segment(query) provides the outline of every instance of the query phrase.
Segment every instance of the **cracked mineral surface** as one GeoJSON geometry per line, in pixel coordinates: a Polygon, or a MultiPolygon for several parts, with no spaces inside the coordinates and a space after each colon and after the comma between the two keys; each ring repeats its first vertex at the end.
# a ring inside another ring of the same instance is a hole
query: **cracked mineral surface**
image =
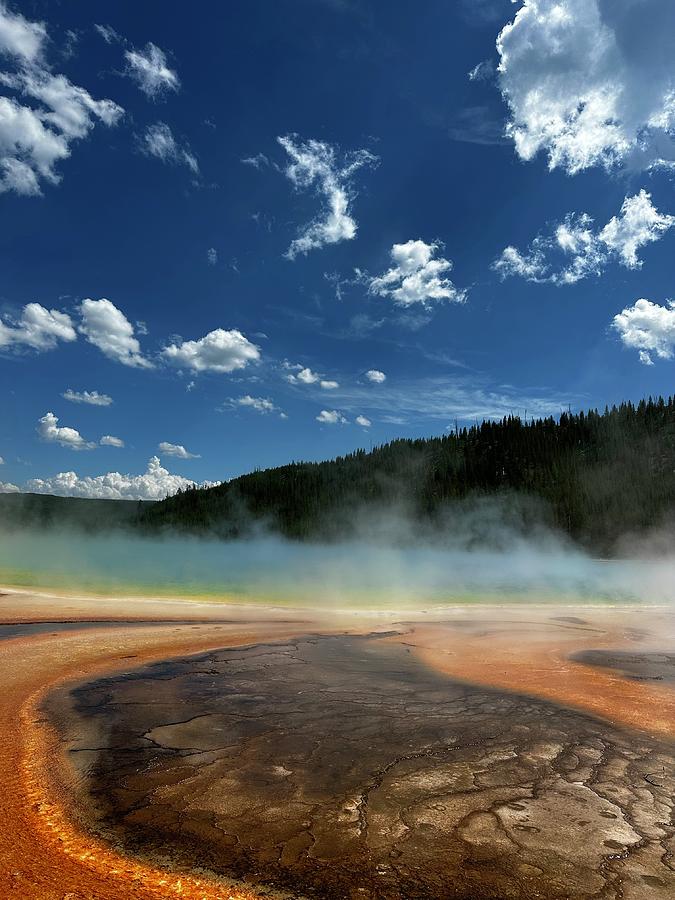
{"type": "Polygon", "coordinates": [[[301,897],[397,900],[544,898],[592,898],[596,900],[664,900],[675,896],[673,801],[675,785],[675,745],[539,699],[451,680],[420,662],[410,648],[372,635],[361,637],[343,635],[234,648],[147,666],[54,694],[48,703],[79,775],[78,813],[85,825],[129,853],[176,866],[244,879],[255,885],[301,897]]]}

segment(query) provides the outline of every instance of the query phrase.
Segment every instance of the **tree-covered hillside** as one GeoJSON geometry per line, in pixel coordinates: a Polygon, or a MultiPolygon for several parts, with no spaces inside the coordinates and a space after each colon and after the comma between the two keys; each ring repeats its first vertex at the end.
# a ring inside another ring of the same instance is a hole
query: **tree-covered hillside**
{"type": "Polygon", "coordinates": [[[144,504],[134,500],[103,500],[24,493],[0,494],[0,529],[33,528],[69,528],[88,531],[100,531],[118,527],[129,527],[135,523],[144,504]]]}
{"type": "Polygon", "coordinates": [[[258,524],[294,539],[332,538],[349,534],[362,508],[402,507],[414,520],[432,527],[449,522],[453,505],[496,496],[530,516],[533,509],[549,523],[589,547],[607,553],[623,534],[644,531],[668,520],[675,508],[675,398],[621,404],[602,413],[593,411],[525,422],[517,417],[487,422],[440,437],[414,440],[397,440],[368,452],[361,450],[325,463],[297,463],[252,473],[211,489],[190,489],[142,510],[138,523],[148,531],[175,528],[196,532],[212,531],[226,538],[248,532],[258,524]]]}

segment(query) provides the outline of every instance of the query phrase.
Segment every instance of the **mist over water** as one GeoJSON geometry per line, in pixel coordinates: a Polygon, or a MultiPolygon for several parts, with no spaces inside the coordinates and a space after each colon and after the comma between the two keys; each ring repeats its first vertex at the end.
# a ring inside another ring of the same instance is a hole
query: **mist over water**
{"type": "Polygon", "coordinates": [[[296,543],[268,536],[229,542],[184,537],[142,538],[132,533],[117,532],[92,536],[48,531],[0,533],[0,583],[120,594],[193,596],[210,595],[244,600],[333,607],[361,605],[415,607],[481,599],[489,602],[550,601],[672,603],[675,599],[675,557],[656,560],[597,560],[547,534],[538,540],[515,537],[498,550],[422,541],[353,540],[328,544],[296,543]]]}

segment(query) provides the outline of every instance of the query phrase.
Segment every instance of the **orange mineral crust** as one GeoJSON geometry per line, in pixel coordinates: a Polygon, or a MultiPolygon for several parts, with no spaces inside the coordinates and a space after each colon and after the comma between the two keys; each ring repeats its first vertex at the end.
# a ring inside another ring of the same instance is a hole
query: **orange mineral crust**
{"type": "Polygon", "coordinates": [[[68,796],[62,795],[70,776],[60,754],[57,738],[38,712],[43,697],[57,684],[125,669],[170,656],[187,654],[206,649],[287,637],[294,633],[292,628],[271,622],[252,626],[158,626],[131,630],[109,627],[103,631],[77,632],[54,638],[46,636],[4,641],[0,645],[0,664],[4,683],[0,698],[0,780],[3,786],[3,801],[0,807],[0,896],[40,900],[72,900],[174,897],[225,900],[247,900],[256,896],[248,890],[209,882],[202,878],[167,873],[127,858],[80,832],[68,815],[68,796]]]}
{"type": "Polygon", "coordinates": [[[409,642],[422,661],[445,674],[470,683],[500,688],[554,701],[563,705],[590,712],[607,720],[655,735],[675,736],[675,691],[672,686],[655,679],[638,680],[624,677],[620,671],[581,663],[572,658],[585,649],[621,651],[630,656],[652,652],[663,653],[672,647],[675,634],[675,616],[669,610],[605,608],[568,611],[521,607],[517,609],[482,608],[466,610],[442,621],[413,625],[411,634],[388,639],[409,642]]]}

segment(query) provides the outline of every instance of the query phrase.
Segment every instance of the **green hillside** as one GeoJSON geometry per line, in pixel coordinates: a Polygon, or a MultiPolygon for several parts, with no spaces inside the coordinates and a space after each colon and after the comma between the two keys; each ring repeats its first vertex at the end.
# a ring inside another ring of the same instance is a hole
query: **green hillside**
{"type": "Polygon", "coordinates": [[[177,528],[195,533],[214,532],[225,538],[251,533],[259,525],[294,539],[329,539],[353,534],[362,509],[400,508],[427,529],[452,527],[452,511],[460,501],[465,507],[485,498],[498,498],[504,515],[525,531],[542,520],[596,551],[609,552],[623,534],[644,531],[668,520],[675,509],[675,399],[625,403],[601,413],[593,411],[525,422],[517,417],[487,422],[440,437],[414,440],[397,440],[368,452],[361,450],[335,460],[317,463],[300,462],[245,475],[223,485],[207,489],[190,489],[142,509],[137,522],[146,532],[177,528]]]}

